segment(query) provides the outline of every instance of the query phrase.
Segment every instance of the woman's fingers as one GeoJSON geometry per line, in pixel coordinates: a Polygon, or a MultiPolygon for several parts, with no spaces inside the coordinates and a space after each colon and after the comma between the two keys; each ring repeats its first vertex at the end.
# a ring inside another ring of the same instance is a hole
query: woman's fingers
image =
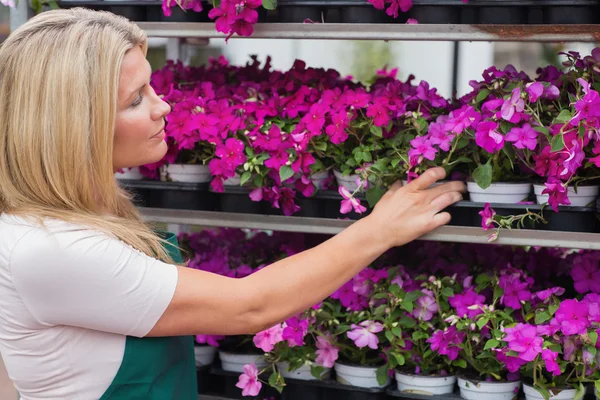
{"type": "Polygon", "coordinates": [[[422,175],[411,182],[407,187],[411,187],[417,190],[425,190],[438,181],[446,177],[446,173],[444,169],[440,167],[437,167],[426,170],[422,175]]]}
{"type": "Polygon", "coordinates": [[[428,200],[432,201],[436,198],[447,192],[466,192],[466,187],[464,183],[457,181],[448,182],[427,190],[424,192],[427,194],[428,200]]]}
{"type": "Polygon", "coordinates": [[[445,192],[431,201],[430,206],[433,212],[437,213],[443,210],[449,206],[463,199],[462,193],[455,191],[451,192],[445,192]]]}
{"type": "Polygon", "coordinates": [[[447,212],[442,212],[434,215],[432,219],[432,229],[435,229],[442,226],[446,225],[450,222],[451,218],[451,215],[447,212]]]}

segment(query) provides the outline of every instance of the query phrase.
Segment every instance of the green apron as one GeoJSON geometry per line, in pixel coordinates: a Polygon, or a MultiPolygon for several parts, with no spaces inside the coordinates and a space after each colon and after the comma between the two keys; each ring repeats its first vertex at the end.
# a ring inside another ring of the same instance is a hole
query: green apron
{"type": "MultiPolygon", "coordinates": [[[[138,338],[127,336],[125,349],[122,363],[113,381],[100,400],[188,400],[197,399],[196,369],[195,365],[193,336],[138,338]]],[[[182,262],[182,258],[178,248],[176,236],[171,233],[159,232],[160,236],[169,242],[167,249],[173,260],[178,263],[182,262]]]]}

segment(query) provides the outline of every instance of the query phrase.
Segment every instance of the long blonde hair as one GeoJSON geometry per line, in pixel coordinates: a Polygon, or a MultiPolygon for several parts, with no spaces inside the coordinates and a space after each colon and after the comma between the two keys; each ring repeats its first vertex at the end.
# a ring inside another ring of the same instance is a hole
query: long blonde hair
{"type": "Polygon", "coordinates": [[[147,50],[147,36],[133,22],[109,13],[75,8],[67,10],[56,10],[45,12],[33,18],[10,35],[0,48],[0,210],[7,213],[35,217],[40,220],[51,218],[84,225],[111,235],[147,254],[168,261],[172,261],[163,247],[161,239],[143,222],[130,197],[117,183],[114,177],[112,154],[120,70],[125,52],[139,46],[145,54],[147,50]]]}

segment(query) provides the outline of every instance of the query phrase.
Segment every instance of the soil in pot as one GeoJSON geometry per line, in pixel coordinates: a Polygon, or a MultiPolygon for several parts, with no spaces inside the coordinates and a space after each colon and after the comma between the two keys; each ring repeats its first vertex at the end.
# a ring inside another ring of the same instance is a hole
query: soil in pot
{"type": "Polygon", "coordinates": [[[512,204],[521,202],[528,199],[531,189],[531,183],[492,183],[488,188],[483,189],[474,182],[467,182],[467,187],[471,201],[481,203],[512,204]]]}
{"type": "Polygon", "coordinates": [[[516,397],[520,387],[520,381],[512,382],[488,382],[469,379],[459,377],[458,381],[461,397],[466,400],[512,400],[516,397]]]}
{"type": "Polygon", "coordinates": [[[405,393],[431,396],[432,395],[441,395],[453,393],[457,379],[455,376],[424,376],[408,374],[397,371],[396,370],[395,375],[398,391],[405,393]]]}

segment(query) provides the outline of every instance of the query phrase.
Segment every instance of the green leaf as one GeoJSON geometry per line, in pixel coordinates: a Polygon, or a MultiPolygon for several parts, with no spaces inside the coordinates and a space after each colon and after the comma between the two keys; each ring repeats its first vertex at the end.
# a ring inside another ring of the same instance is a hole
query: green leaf
{"type": "Polygon", "coordinates": [[[491,339],[487,341],[485,345],[484,350],[488,350],[489,349],[495,348],[499,345],[499,341],[495,339],[491,339]]]}
{"type": "Polygon", "coordinates": [[[594,346],[597,344],[598,338],[598,333],[595,331],[591,331],[593,332],[589,332],[588,335],[592,343],[592,346],[594,346]]]}
{"type": "Polygon", "coordinates": [[[600,393],[600,379],[599,379],[594,382],[594,383],[596,390],[596,391],[600,393]]]}
{"type": "Polygon", "coordinates": [[[507,134],[512,128],[512,124],[506,121],[502,121],[500,124],[500,128],[502,132],[502,133],[507,134]]]}
{"type": "Polygon", "coordinates": [[[479,285],[484,285],[488,284],[491,280],[491,278],[489,275],[485,274],[481,274],[477,276],[475,282],[479,285]]]}
{"type": "Polygon", "coordinates": [[[480,330],[481,329],[489,322],[489,318],[487,317],[482,317],[484,318],[480,318],[476,323],[477,327],[478,326],[480,330]]]}
{"type": "Polygon", "coordinates": [[[560,113],[555,119],[556,122],[563,123],[563,124],[568,122],[572,120],[573,117],[570,111],[571,110],[563,109],[560,113]]]}
{"type": "Polygon", "coordinates": [[[581,399],[585,396],[586,392],[586,388],[582,385],[584,384],[580,382],[574,397],[573,400],[579,400],[581,399]]]}
{"type": "Polygon", "coordinates": [[[384,137],[383,136],[382,128],[374,125],[373,124],[370,128],[370,132],[375,136],[380,138],[384,137]]]}
{"type": "Polygon", "coordinates": [[[504,290],[503,289],[499,287],[495,287],[494,290],[494,300],[498,299],[504,294],[504,290]]]}
{"type": "Polygon", "coordinates": [[[453,289],[449,288],[450,287],[446,287],[441,290],[441,294],[446,297],[450,297],[454,296],[454,293],[453,289]]]}
{"type": "Polygon", "coordinates": [[[402,338],[402,330],[398,327],[393,327],[391,332],[396,336],[400,338],[402,338]]]}
{"type": "Polygon", "coordinates": [[[404,298],[404,301],[414,302],[415,301],[422,296],[423,296],[423,292],[419,290],[416,291],[408,292],[404,298]]]}
{"type": "Polygon", "coordinates": [[[540,312],[537,312],[535,315],[535,324],[538,325],[542,324],[547,321],[551,319],[552,317],[548,312],[544,311],[540,312]]]}
{"type": "Polygon", "coordinates": [[[391,331],[387,331],[387,329],[385,332],[385,336],[389,342],[392,342],[394,340],[394,336],[391,331]]]}
{"type": "Polygon", "coordinates": [[[277,7],[277,0],[263,0],[262,3],[263,8],[267,9],[268,10],[275,10],[277,7]]]}
{"type": "Polygon", "coordinates": [[[387,364],[378,368],[376,372],[377,380],[380,385],[384,385],[387,381],[388,377],[388,368],[387,364]]]}
{"type": "Polygon", "coordinates": [[[279,373],[275,371],[273,371],[273,372],[270,376],[268,381],[270,386],[277,390],[281,394],[285,385],[285,384],[283,379],[279,373]]]}
{"type": "Polygon", "coordinates": [[[281,167],[279,173],[281,181],[282,182],[284,182],[290,178],[294,175],[294,171],[292,170],[291,166],[285,165],[281,167]]]}
{"type": "Polygon", "coordinates": [[[249,171],[245,171],[241,176],[240,181],[240,185],[242,186],[249,181],[252,176],[252,173],[249,171]]]}
{"type": "Polygon", "coordinates": [[[492,181],[492,176],[493,172],[492,167],[490,162],[488,160],[488,163],[478,166],[473,172],[472,176],[476,184],[482,189],[487,189],[491,185],[492,181]]]}
{"type": "Polygon", "coordinates": [[[552,138],[551,145],[551,152],[557,152],[562,150],[565,146],[564,137],[562,134],[558,134],[552,138]]]}
{"type": "Polygon", "coordinates": [[[413,319],[406,316],[402,316],[398,322],[399,322],[399,325],[408,329],[409,329],[415,326],[416,324],[416,323],[413,319]]]}
{"type": "Polygon", "coordinates": [[[312,365],[311,366],[311,375],[317,379],[320,380],[324,379],[323,378],[323,374],[325,370],[325,368],[321,366],[314,364],[312,365]]]}
{"type": "Polygon", "coordinates": [[[457,367],[460,368],[465,369],[467,368],[467,364],[465,360],[463,359],[457,359],[459,360],[455,360],[452,364],[457,367]]]}
{"type": "Polygon", "coordinates": [[[540,133],[541,133],[547,136],[549,135],[549,131],[547,127],[541,126],[535,126],[533,129],[540,133]]]}
{"type": "Polygon", "coordinates": [[[549,399],[550,397],[550,393],[546,388],[538,386],[535,386],[534,389],[540,393],[544,398],[545,399],[549,399]]]}
{"type": "Polygon", "coordinates": [[[319,142],[314,145],[316,149],[325,152],[327,149],[327,143],[325,142],[319,142]]]}
{"type": "Polygon", "coordinates": [[[548,308],[548,312],[553,316],[555,314],[559,307],[559,305],[550,305],[548,308]]]}
{"type": "Polygon", "coordinates": [[[362,159],[366,162],[372,162],[372,157],[370,152],[368,151],[364,151],[362,154],[362,159]]]}
{"type": "Polygon", "coordinates": [[[401,307],[410,313],[413,311],[414,307],[414,306],[413,302],[403,301],[402,300],[401,307]]]}
{"type": "Polygon", "coordinates": [[[427,338],[427,336],[424,332],[418,331],[414,331],[412,335],[413,342],[421,339],[427,338]]]}
{"type": "Polygon", "coordinates": [[[404,356],[402,354],[396,353],[392,353],[396,359],[397,362],[399,366],[403,366],[404,365],[406,361],[404,356]]]}
{"type": "Polygon", "coordinates": [[[488,89],[482,89],[478,94],[476,98],[476,103],[480,103],[486,99],[489,96],[490,92],[488,89]]]}

